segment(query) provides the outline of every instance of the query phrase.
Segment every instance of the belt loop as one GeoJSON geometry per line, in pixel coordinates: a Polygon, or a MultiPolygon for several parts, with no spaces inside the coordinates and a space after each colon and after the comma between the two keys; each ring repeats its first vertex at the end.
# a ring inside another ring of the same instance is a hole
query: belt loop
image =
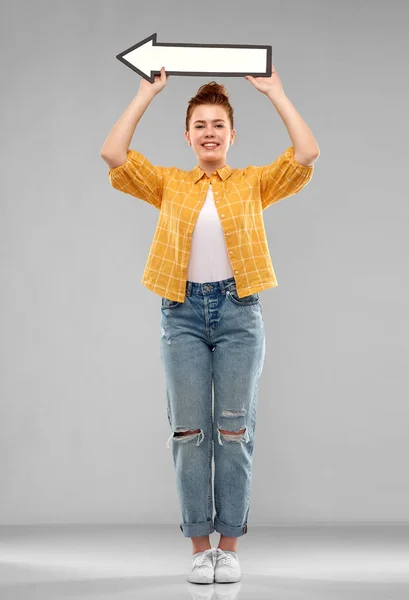
{"type": "Polygon", "coordinates": [[[246,534],[247,532],[247,524],[245,524],[243,528],[243,532],[241,533],[246,534]]]}

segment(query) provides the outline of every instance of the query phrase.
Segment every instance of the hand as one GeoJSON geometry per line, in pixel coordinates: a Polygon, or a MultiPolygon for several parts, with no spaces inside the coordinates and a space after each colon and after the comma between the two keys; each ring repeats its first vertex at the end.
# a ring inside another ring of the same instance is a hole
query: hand
{"type": "Polygon", "coordinates": [[[147,91],[152,94],[155,95],[161,91],[166,85],[167,81],[169,77],[165,71],[165,67],[162,67],[160,76],[155,74],[154,79],[154,83],[150,83],[150,82],[143,78],[141,79],[140,86],[140,91],[147,91]]]}
{"type": "Polygon", "coordinates": [[[259,77],[245,76],[245,78],[252,83],[257,90],[266,95],[271,96],[283,94],[284,92],[281,82],[275,70],[274,65],[272,65],[272,73],[270,77],[259,77]]]}

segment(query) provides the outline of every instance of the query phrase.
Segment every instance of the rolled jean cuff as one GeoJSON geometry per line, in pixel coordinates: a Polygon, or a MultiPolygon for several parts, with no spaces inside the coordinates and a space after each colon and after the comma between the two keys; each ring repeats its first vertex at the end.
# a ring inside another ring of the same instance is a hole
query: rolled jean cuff
{"type": "Polygon", "coordinates": [[[247,523],[242,526],[229,526],[219,520],[217,516],[215,516],[214,521],[214,527],[215,531],[227,537],[239,537],[247,533],[247,523]]]}
{"type": "Polygon", "coordinates": [[[189,524],[180,524],[180,528],[182,532],[185,537],[197,537],[211,534],[214,530],[213,521],[205,521],[205,522],[189,524]]]}

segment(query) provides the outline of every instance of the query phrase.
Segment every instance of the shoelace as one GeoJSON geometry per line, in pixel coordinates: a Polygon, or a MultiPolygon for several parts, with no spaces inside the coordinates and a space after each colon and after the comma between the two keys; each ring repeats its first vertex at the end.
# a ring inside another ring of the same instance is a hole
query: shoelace
{"type": "Polygon", "coordinates": [[[212,554],[213,556],[213,549],[209,549],[209,550],[204,551],[201,555],[196,558],[194,562],[194,566],[202,566],[208,562],[210,558],[213,567],[212,554]]]}
{"type": "Polygon", "coordinates": [[[216,550],[216,562],[220,562],[222,564],[226,564],[230,566],[231,564],[232,557],[231,555],[226,553],[218,547],[216,550]]]}

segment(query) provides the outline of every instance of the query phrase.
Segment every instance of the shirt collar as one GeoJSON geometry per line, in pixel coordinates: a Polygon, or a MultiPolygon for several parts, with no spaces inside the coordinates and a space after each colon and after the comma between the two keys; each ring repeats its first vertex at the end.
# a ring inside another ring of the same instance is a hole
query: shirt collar
{"type": "MultiPolygon", "coordinates": [[[[198,164],[196,167],[189,172],[191,178],[194,183],[196,183],[203,177],[205,177],[205,173],[198,164]]],[[[220,169],[216,169],[216,171],[222,180],[225,181],[231,174],[233,170],[229,165],[226,165],[220,169]]]]}

